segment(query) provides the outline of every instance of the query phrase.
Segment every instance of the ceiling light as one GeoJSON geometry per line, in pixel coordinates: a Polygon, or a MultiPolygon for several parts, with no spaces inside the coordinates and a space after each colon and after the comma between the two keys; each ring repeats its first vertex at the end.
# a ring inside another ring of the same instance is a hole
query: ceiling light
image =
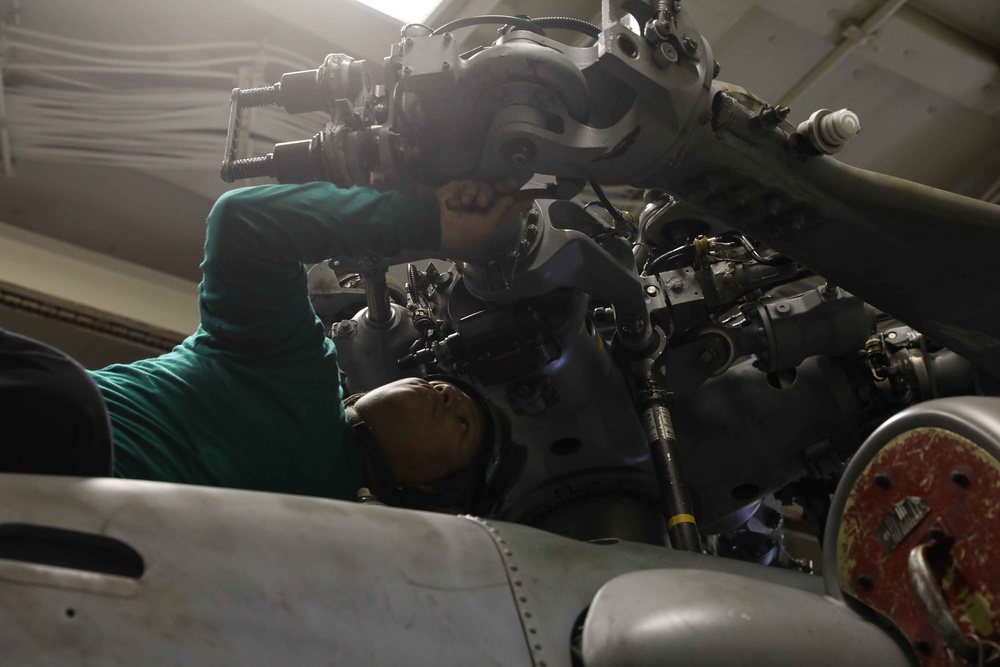
{"type": "Polygon", "coordinates": [[[425,21],[442,2],[442,0],[358,0],[364,4],[380,12],[406,23],[419,23],[425,21]]]}

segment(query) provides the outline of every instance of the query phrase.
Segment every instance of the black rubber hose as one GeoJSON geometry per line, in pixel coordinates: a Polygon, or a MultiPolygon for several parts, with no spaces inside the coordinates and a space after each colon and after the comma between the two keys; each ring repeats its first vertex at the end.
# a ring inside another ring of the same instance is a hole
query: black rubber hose
{"type": "Polygon", "coordinates": [[[544,29],[530,19],[513,16],[497,15],[483,15],[481,16],[468,17],[455,20],[440,26],[431,33],[433,35],[439,35],[445,32],[450,32],[461,28],[487,24],[493,24],[510,25],[517,29],[527,30],[544,36],[544,29]]]}
{"type": "Polygon", "coordinates": [[[561,29],[574,31],[584,34],[589,37],[596,39],[600,36],[601,30],[599,27],[584,20],[570,17],[544,17],[532,19],[533,22],[544,29],[561,29]]]}
{"type": "Polygon", "coordinates": [[[658,273],[660,268],[663,265],[683,257],[688,264],[693,263],[695,258],[694,245],[690,245],[681,246],[658,256],[647,265],[645,269],[646,275],[651,274],[658,273]]]}
{"type": "Polygon", "coordinates": [[[588,182],[599,199],[601,204],[618,224],[623,224],[626,222],[624,216],[620,210],[618,210],[606,195],[597,181],[591,178],[588,182]]]}

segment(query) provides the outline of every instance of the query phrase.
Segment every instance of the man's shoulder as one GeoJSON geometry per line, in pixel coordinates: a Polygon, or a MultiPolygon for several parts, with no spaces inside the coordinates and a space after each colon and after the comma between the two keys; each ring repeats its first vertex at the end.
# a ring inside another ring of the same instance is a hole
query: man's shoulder
{"type": "Polygon", "coordinates": [[[191,336],[171,351],[156,357],[108,367],[91,373],[106,396],[111,392],[127,397],[138,394],[173,395],[179,391],[190,396],[210,396],[220,392],[244,397],[248,394],[265,396],[278,393],[298,396],[303,393],[337,391],[340,385],[335,346],[327,338],[320,348],[312,351],[276,354],[241,354],[213,345],[212,337],[202,332],[191,336]]]}
{"type": "Polygon", "coordinates": [[[186,345],[187,341],[170,351],[158,356],[125,363],[119,363],[113,364],[99,370],[91,371],[91,375],[99,385],[115,384],[124,381],[154,377],[158,375],[169,375],[179,373],[185,374],[192,368],[202,366],[209,362],[186,345]]]}

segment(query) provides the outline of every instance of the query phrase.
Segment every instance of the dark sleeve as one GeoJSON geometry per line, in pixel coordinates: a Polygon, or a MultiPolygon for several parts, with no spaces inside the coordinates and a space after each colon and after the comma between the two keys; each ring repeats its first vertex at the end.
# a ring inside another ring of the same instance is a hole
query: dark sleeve
{"type": "Polygon", "coordinates": [[[106,408],[97,385],[80,365],[62,352],[36,341],[0,329],[0,419],[6,434],[0,447],[0,472],[89,476],[104,476],[111,474],[112,458],[111,432],[106,408]]]}
{"type": "Polygon", "coordinates": [[[308,299],[305,264],[332,258],[357,257],[367,254],[390,256],[404,249],[436,249],[440,243],[439,208],[433,195],[406,195],[398,193],[382,193],[367,188],[341,189],[327,182],[302,185],[270,185],[234,190],[220,197],[209,215],[200,297],[201,322],[200,346],[227,353],[281,357],[296,354],[322,353],[323,330],[308,299]]]}

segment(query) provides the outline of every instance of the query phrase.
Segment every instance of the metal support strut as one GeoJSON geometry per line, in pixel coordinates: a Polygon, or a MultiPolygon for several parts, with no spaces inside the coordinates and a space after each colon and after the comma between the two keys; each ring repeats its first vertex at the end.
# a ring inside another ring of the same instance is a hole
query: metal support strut
{"type": "Polygon", "coordinates": [[[393,315],[386,278],[387,268],[377,260],[373,258],[364,258],[361,264],[361,274],[364,280],[367,305],[367,318],[374,325],[387,325],[392,321],[393,315]]]}
{"type": "Polygon", "coordinates": [[[700,536],[693,513],[693,507],[684,484],[679,464],[676,457],[676,437],[667,403],[666,393],[658,384],[650,380],[639,394],[639,404],[661,494],[661,507],[666,519],[671,546],[676,549],[702,553],[700,536]]]}

